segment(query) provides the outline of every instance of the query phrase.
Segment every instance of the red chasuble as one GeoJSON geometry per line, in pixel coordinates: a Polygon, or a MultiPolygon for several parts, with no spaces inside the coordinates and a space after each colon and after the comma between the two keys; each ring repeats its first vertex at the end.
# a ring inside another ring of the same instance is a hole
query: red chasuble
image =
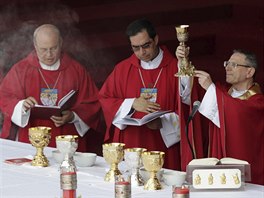
{"type": "MultiPolygon", "coordinates": [[[[58,98],[56,103],[72,89],[77,91],[77,98],[71,109],[73,111],[91,128],[84,137],[79,137],[79,151],[86,151],[89,146],[88,141],[91,131],[96,129],[99,122],[100,112],[100,104],[98,100],[98,90],[85,68],[77,62],[72,59],[66,54],[62,54],[62,56],[59,69],[55,71],[42,70],[40,64],[34,51],[24,59],[13,66],[2,82],[0,89],[0,105],[1,109],[4,114],[4,123],[1,135],[2,138],[8,138],[13,130],[18,130],[18,135],[19,141],[25,142],[29,142],[28,133],[28,127],[43,126],[51,127],[52,138],[49,146],[55,147],[55,137],[58,135],[64,135],[69,134],[74,135],[78,135],[74,124],[67,123],[61,127],[56,127],[51,120],[44,120],[36,119],[31,116],[28,125],[24,128],[19,128],[11,123],[11,117],[15,106],[19,101],[31,96],[35,98],[39,104],[42,104],[40,100],[40,94],[41,88],[47,88],[47,86],[40,74],[39,69],[40,69],[46,81],[52,89],[59,74],[60,75],[55,89],[58,89],[58,98]]],[[[94,140],[90,137],[91,145],[94,140]]]]}
{"type": "Polygon", "coordinates": [[[253,183],[264,185],[264,97],[257,84],[251,88],[249,93],[252,91],[256,92],[250,97],[243,95],[247,98],[240,99],[231,97],[226,90],[219,86],[216,88],[218,108],[219,108],[220,128],[216,127],[213,123],[210,123],[210,135],[209,156],[220,158],[225,157],[231,157],[248,161],[251,165],[251,178],[253,183]]]}
{"type": "MultiPolygon", "coordinates": [[[[126,148],[139,147],[145,148],[149,151],[165,151],[165,160],[164,167],[174,169],[180,170],[181,164],[181,155],[188,155],[188,152],[181,150],[181,145],[178,143],[168,148],[165,145],[160,134],[160,130],[151,130],[144,125],[142,126],[127,126],[124,130],[120,130],[112,124],[113,119],[124,100],[128,98],[138,98],[140,95],[140,89],[144,87],[140,76],[139,69],[141,72],[145,83],[148,88],[152,88],[160,72],[160,76],[156,86],[157,90],[157,100],[156,102],[160,104],[162,110],[171,110],[178,114],[178,108],[180,104],[178,89],[179,88],[178,79],[173,75],[178,72],[177,65],[177,60],[171,55],[167,49],[163,47],[164,52],[162,62],[158,68],[150,70],[146,70],[141,67],[139,59],[134,54],[129,58],[124,60],[118,64],[105,82],[100,91],[99,95],[103,110],[107,126],[107,129],[105,139],[108,142],[121,142],[126,144],[126,148]]],[[[140,112],[135,112],[133,117],[140,118],[145,114],[140,112]]],[[[185,139],[185,134],[182,134],[182,139],[185,139]]],[[[180,128],[184,130],[184,126],[180,128]]]]}

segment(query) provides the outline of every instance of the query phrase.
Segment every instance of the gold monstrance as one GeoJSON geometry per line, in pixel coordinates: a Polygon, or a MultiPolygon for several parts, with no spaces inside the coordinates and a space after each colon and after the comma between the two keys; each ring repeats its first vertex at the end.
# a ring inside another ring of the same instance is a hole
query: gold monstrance
{"type": "MultiPolygon", "coordinates": [[[[187,55],[187,57],[182,58],[179,63],[180,64],[179,67],[180,70],[179,71],[175,76],[179,77],[184,76],[193,76],[194,74],[194,67],[189,60],[187,55]]],[[[177,38],[180,43],[180,46],[184,46],[182,47],[187,48],[187,45],[184,43],[188,41],[189,34],[188,31],[189,25],[181,25],[174,28],[176,28],[177,38]]]]}

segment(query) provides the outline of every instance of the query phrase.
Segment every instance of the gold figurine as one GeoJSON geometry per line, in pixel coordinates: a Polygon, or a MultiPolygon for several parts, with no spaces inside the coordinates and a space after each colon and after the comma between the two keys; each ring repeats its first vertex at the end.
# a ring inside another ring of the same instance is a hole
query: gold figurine
{"type": "Polygon", "coordinates": [[[224,172],[220,177],[221,179],[221,184],[226,184],[226,177],[224,172]]]}
{"type": "Polygon", "coordinates": [[[201,178],[199,174],[197,174],[195,178],[195,185],[200,185],[201,183],[201,178]]]}
{"type": "Polygon", "coordinates": [[[240,182],[238,175],[238,174],[237,172],[234,176],[233,174],[233,179],[235,184],[239,184],[240,182]]]}
{"type": "Polygon", "coordinates": [[[213,177],[211,172],[210,175],[208,177],[208,184],[211,185],[213,184],[213,177]]]}
{"type": "MultiPolygon", "coordinates": [[[[193,76],[194,74],[194,67],[189,60],[188,57],[185,57],[181,59],[179,63],[180,65],[179,64],[180,71],[174,75],[178,77],[183,76],[193,76]]],[[[184,46],[182,47],[187,48],[187,45],[184,43],[188,41],[189,34],[188,31],[189,25],[181,25],[174,28],[176,28],[177,38],[180,43],[180,46],[184,46]]]]}

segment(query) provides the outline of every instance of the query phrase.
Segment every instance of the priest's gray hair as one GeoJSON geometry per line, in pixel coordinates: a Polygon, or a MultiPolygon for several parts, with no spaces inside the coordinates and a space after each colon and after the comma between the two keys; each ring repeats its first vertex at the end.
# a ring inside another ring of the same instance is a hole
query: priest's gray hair
{"type": "Polygon", "coordinates": [[[44,29],[48,29],[52,31],[57,34],[60,40],[60,44],[62,40],[61,36],[60,31],[55,25],[51,24],[44,24],[42,25],[37,28],[36,29],[34,32],[33,37],[33,41],[35,45],[36,43],[36,38],[39,32],[44,29]]]}

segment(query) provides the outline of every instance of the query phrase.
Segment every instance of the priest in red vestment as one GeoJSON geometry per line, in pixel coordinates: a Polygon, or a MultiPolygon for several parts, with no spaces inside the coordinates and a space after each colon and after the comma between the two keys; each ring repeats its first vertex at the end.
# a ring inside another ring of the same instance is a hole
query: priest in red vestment
{"type": "Polygon", "coordinates": [[[29,142],[28,133],[29,127],[44,126],[52,128],[51,132],[52,136],[49,146],[56,147],[55,137],[59,135],[79,135],[79,151],[94,151],[98,149],[94,147],[96,138],[94,134],[98,127],[101,109],[98,97],[98,90],[86,69],[79,63],[66,54],[62,52],[62,40],[58,28],[50,24],[44,24],[36,29],[34,33],[34,42],[35,50],[25,58],[14,65],[10,70],[3,80],[0,87],[0,107],[4,115],[4,122],[1,135],[1,138],[17,139],[23,142],[29,142]],[[78,91],[75,100],[70,109],[63,111],[61,115],[48,117],[47,120],[31,114],[31,111],[35,104],[50,106],[58,105],[58,101],[71,90],[78,91]]]}
{"type": "Polygon", "coordinates": [[[226,82],[232,85],[227,89],[222,86],[213,84],[209,74],[203,71],[196,71],[196,74],[202,87],[207,90],[204,97],[199,110],[201,113],[211,120],[209,127],[209,157],[218,157],[216,158],[230,157],[245,160],[251,165],[251,182],[264,185],[264,129],[264,95],[262,94],[260,86],[254,82],[254,76],[257,69],[257,65],[256,56],[252,53],[241,50],[234,50],[234,52],[228,61],[224,62],[226,73],[226,82]]]}
{"type": "MultiPolygon", "coordinates": [[[[179,127],[182,118],[178,111],[181,104],[181,98],[186,104],[190,104],[190,94],[191,86],[189,77],[182,79],[179,85],[179,78],[174,77],[174,74],[178,72],[177,60],[168,50],[165,46],[158,47],[158,36],[152,24],[147,19],[140,19],[131,23],[128,27],[126,32],[130,42],[133,51],[133,55],[117,64],[113,71],[107,79],[99,92],[99,99],[102,105],[107,126],[105,141],[110,142],[121,142],[126,144],[126,148],[140,147],[145,148],[149,151],[161,151],[165,152],[165,160],[164,167],[179,170],[181,169],[181,155],[185,157],[189,154],[189,150],[181,150],[181,143],[182,139],[186,140],[185,133],[181,134],[180,127],[184,130],[184,126],[179,127]],[[154,112],[160,110],[170,110],[172,111],[148,123],[141,126],[137,126],[127,125],[120,123],[125,116],[129,115],[134,118],[141,118],[146,114],[154,112]]],[[[196,153],[201,156],[201,149],[196,153]]],[[[195,145],[201,148],[202,143],[195,145]]],[[[200,136],[195,141],[201,141],[200,136]]]]}

